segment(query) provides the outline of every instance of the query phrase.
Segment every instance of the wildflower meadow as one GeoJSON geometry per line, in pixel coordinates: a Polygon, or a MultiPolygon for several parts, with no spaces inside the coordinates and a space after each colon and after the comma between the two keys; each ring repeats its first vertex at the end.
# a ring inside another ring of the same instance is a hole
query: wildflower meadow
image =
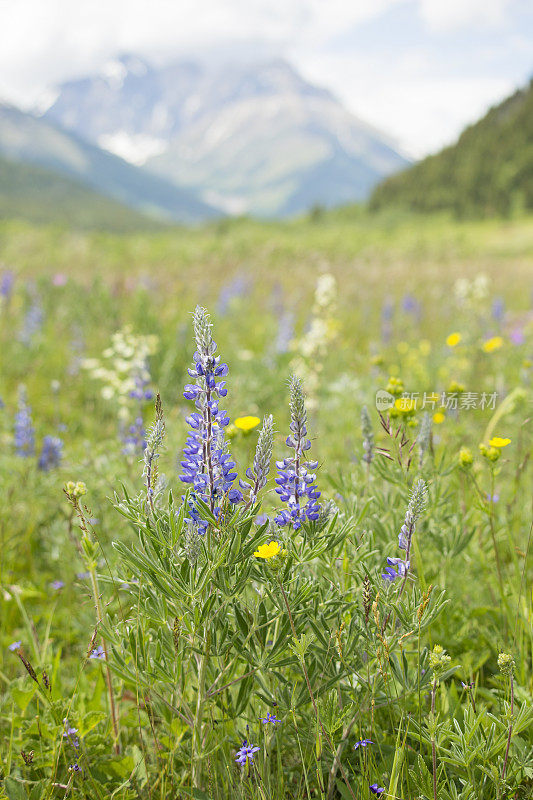
{"type": "Polygon", "coordinates": [[[533,798],[532,535],[533,222],[529,219],[458,222],[445,217],[373,216],[346,210],[285,223],[223,221],[198,229],[155,230],[121,235],[8,222],[0,224],[0,407],[0,798],[116,800],[503,800],[533,798]]]}

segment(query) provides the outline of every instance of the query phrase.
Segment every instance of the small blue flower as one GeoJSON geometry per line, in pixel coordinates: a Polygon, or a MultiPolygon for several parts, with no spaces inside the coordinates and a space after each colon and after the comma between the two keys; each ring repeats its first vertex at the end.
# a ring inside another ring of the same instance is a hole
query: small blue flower
{"type": "Polygon", "coordinates": [[[10,296],[12,291],[15,278],[14,273],[10,270],[5,270],[2,274],[0,281],[0,296],[4,297],[7,302],[10,296]]]}
{"type": "Polygon", "coordinates": [[[379,797],[385,791],[385,787],[379,787],[377,783],[374,783],[369,786],[369,788],[371,792],[379,797]]]}
{"type": "Polygon", "coordinates": [[[66,717],[63,721],[66,727],[66,729],[63,734],[63,738],[68,739],[74,748],[77,749],[79,748],[79,740],[77,736],[78,732],[78,729],[70,726],[66,717]]]}
{"type": "Polygon", "coordinates": [[[406,523],[402,524],[398,538],[399,540],[399,545],[400,549],[407,550],[408,545],[409,529],[406,523]]]}
{"type": "Polygon", "coordinates": [[[387,557],[387,562],[388,566],[396,569],[397,573],[400,577],[404,577],[409,570],[410,566],[410,561],[404,561],[403,559],[397,558],[387,557]]]}
{"type": "Polygon", "coordinates": [[[42,449],[38,461],[38,468],[43,471],[47,472],[56,467],[60,464],[62,457],[63,444],[62,440],[58,437],[47,435],[43,439],[42,449]]]}
{"type": "Polygon", "coordinates": [[[367,739],[363,739],[355,743],[354,748],[354,749],[358,749],[361,745],[361,747],[366,747],[370,744],[371,744],[375,743],[371,740],[367,739]]]}
{"type": "Polygon", "coordinates": [[[76,762],[72,764],[70,764],[68,768],[70,772],[74,772],[78,773],[82,771],[82,770],[78,763],[76,762]]]}
{"type": "Polygon", "coordinates": [[[22,643],[21,641],[16,641],[14,642],[8,646],[8,649],[12,652],[18,651],[21,647],[22,643]]]}
{"type": "Polygon", "coordinates": [[[59,580],[54,580],[54,581],[50,583],[50,587],[55,591],[57,591],[61,590],[64,586],[65,585],[63,581],[59,580]]]}
{"type": "Polygon", "coordinates": [[[35,437],[33,423],[31,415],[31,408],[27,402],[27,397],[25,387],[20,386],[18,396],[18,409],[15,416],[14,435],[14,442],[16,453],[19,457],[29,457],[34,455],[35,451],[35,437]]]}
{"type": "Polygon", "coordinates": [[[268,713],[265,718],[261,718],[261,722],[264,724],[272,723],[274,725],[281,722],[281,720],[277,719],[275,715],[271,713],[268,713]]]}
{"type": "Polygon", "coordinates": [[[239,751],[237,751],[235,760],[239,765],[244,766],[249,762],[253,762],[254,760],[255,753],[259,751],[260,747],[249,744],[245,738],[239,751]]]}
{"type": "Polygon", "coordinates": [[[382,574],[382,580],[390,582],[394,582],[397,577],[397,574],[395,570],[390,567],[386,567],[384,572],[382,574]]]}
{"type": "Polygon", "coordinates": [[[105,660],[105,653],[104,649],[102,645],[99,645],[99,646],[93,649],[89,657],[89,659],[105,660]]]}

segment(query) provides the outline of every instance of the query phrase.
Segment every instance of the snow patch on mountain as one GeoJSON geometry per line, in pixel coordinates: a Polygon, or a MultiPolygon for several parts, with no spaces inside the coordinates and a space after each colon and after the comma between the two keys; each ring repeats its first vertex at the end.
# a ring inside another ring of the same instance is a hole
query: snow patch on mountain
{"type": "Polygon", "coordinates": [[[167,142],[163,139],[142,134],[132,135],[125,131],[117,131],[116,133],[110,134],[104,134],[98,138],[98,145],[104,149],[112,153],[137,166],[145,164],[148,159],[163,154],[167,148],[167,142]]]}

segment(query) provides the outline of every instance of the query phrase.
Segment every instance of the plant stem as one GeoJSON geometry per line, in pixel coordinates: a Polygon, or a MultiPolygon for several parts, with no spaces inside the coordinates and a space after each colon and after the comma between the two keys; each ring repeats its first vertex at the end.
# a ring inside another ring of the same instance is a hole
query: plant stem
{"type": "Polygon", "coordinates": [[[210,631],[205,631],[205,645],[204,652],[201,658],[198,678],[197,699],[193,730],[192,755],[192,780],[193,788],[201,788],[200,784],[201,778],[201,769],[200,752],[202,744],[202,735],[203,727],[202,723],[204,703],[205,701],[204,694],[205,680],[210,650],[210,631]]]}
{"type": "MultiPolygon", "coordinates": [[[[437,775],[436,752],[435,734],[433,730],[431,738],[432,750],[433,789],[434,800],[438,800],[437,795],[437,775]]],[[[436,687],[437,685],[436,680],[434,678],[431,696],[431,712],[434,719],[435,705],[436,687]]]]}
{"type": "MultiPolygon", "coordinates": [[[[335,749],[331,740],[321,720],[320,715],[312,689],[304,659],[302,658],[300,662],[306,683],[308,691],[319,727],[333,754],[335,754],[335,749]]],[[[281,581],[279,581],[279,584],[287,611],[292,632],[295,639],[298,639],[296,630],[287,597],[281,581]]],[[[349,784],[347,776],[340,760],[338,763],[344,781],[352,796],[353,800],[357,800],[351,785],[349,784]]]]}
{"type": "MultiPolygon", "coordinates": [[[[114,749],[117,754],[120,754],[119,731],[119,727],[112,683],[111,671],[109,665],[107,647],[105,639],[102,636],[101,643],[104,653],[106,681],[109,698],[112,723],[114,735],[114,749]]],[[[94,564],[89,564],[89,570],[94,599],[97,622],[98,626],[103,619],[103,612],[100,597],[98,581],[94,564]]]]}
{"type": "Polygon", "coordinates": [[[510,681],[511,698],[510,711],[510,721],[509,730],[505,754],[504,761],[501,778],[503,783],[506,772],[509,752],[513,728],[514,697],[514,678],[511,672],[510,681]]]}

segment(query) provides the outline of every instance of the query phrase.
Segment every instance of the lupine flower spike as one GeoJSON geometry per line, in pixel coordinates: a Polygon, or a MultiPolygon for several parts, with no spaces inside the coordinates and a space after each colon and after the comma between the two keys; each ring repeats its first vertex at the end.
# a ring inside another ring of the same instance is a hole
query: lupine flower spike
{"type": "Polygon", "coordinates": [[[148,501],[153,510],[154,487],[156,484],[156,464],[164,438],[165,426],[160,396],[157,393],[155,406],[156,410],[156,417],[154,423],[148,431],[146,439],[147,441],[143,454],[144,467],[143,472],[147,494],[148,501]]]}
{"type": "Polygon", "coordinates": [[[33,424],[31,414],[31,409],[27,402],[26,390],[24,386],[20,386],[18,394],[18,410],[15,416],[14,439],[16,454],[21,457],[29,457],[34,455],[35,451],[35,438],[33,424]]]}
{"type": "Polygon", "coordinates": [[[62,440],[58,437],[47,435],[43,439],[42,449],[38,461],[38,468],[43,471],[47,472],[56,467],[60,464],[62,458],[63,444],[62,440]]]}
{"type": "Polygon", "coordinates": [[[362,407],[361,416],[361,426],[363,437],[363,448],[364,452],[363,457],[363,461],[369,466],[373,459],[374,437],[370,416],[366,405],[362,407]]]}
{"type": "Polygon", "coordinates": [[[244,497],[241,492],[233,487],[237,474],[224,435],[224,428],[230,423],[227,413],[219,408],[219,400],[227,395],[226,381],[222,380],[228,373],[228,365],[221,362],[221,357],[215,355],[217,346],[212,337],[209,313],[199,305],[192,316],[196,348],[193,359],[193,366],[187,371],[196,382],[185,385],[184,398],[194,401],[197,410],[186,418],[191,428],[183,454],[181,480],[193,487],[189,503],[190,523],[196,523],[200,532],[204,533],[207,528],[207,522],[201,519],[195,500],[199,498],[205,502],[215,516],[220,515],[225,498],[234,505],[240,503],[244,497]]]}
{"type": "Polygon", "coordinates": [[[314,470],[318,467],[318,461],[304,461],[304,454],[311,448],[311,443],[307,436],[307,416],[303,388],[299,378],[293,375],[290,380],[290,406],[291,420],[290,427],[291,433],[286,440],[286,445],[294,449],[294,455],[276,463],[278,474],[276,492],[280,495],[280,499],[288,505],[288,509],[281,509],[275,519],[276,523],[281,526],[289,524],[297,531],[301,526],[302,522],[318,520],[320,513],[320,507],[317,501],[321,494],[316,487],[314,470]]]}
{"type": "Polygon", "coordinates": [[[263,421],[263,425],[259,434],[254,460],[253,467],[246,470],[246,475],[250,482],[240,480],[240,488],[249,490],[249,497],[248,506],[252,506],[256,502],[259,492],[266,484],[270,468],[270,464],[272,456],[274,427],[273,429],[273,415],[267,415],[263,421]]]}
{"type": "Polygon", "coordinates": [[[397,577],[406,577],[410,567],[410,562],[409,558],[410,554],[412,539],[417,523],[425,508],[427,497],[427,487],[424,479],[419,479],[414,485],[404,520],[399,533],[399,548],[405,550],[405,559],[387,557],[387,566],[382,574],[383,580],[393,583],[397,577]]]}

